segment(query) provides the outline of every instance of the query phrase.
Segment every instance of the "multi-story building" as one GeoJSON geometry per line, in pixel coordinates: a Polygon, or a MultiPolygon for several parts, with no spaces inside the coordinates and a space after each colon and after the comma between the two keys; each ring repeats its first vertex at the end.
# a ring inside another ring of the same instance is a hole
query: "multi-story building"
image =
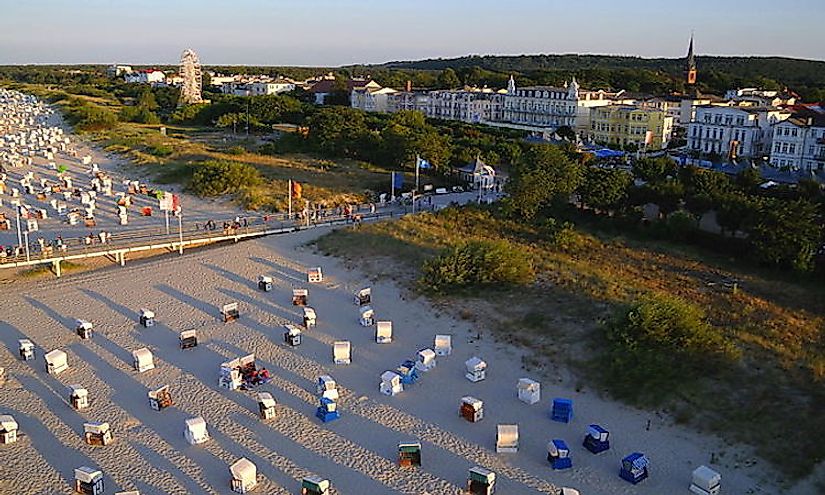
{"type": "Polygon", "coordinates": [[[429,92],[424,113],[429,118],[436,118],[448,120],[457,120],[470,123],[481,123],[493,120],[493,100],[496,94],[489,90],[466,89],[455,91],[449,90],[429,92]]]}
{"type": "Polygon", "coordinates": [[[765,90],[754,88],[740,88],[742,89],[728,90],[725,94],[725,100],[734,101],[739,104],[748,103],[754,106],[772,106],[795,105],[798,97],[793,93],[770,90],[765,90]]]}
{"type": "Polygon", "coordinates": [[[368,112],[388,112],[389,106],[389,97],[398,92],[392,88],[378,87],[364,87],[362,88],[354,88],[350,94],[351,106],[368,112]]]}
{"type": "Polygon", "coordinates": [[[619,105],[591,108],[591,125],[590,136],[596,142],[608,145],[624,147],[630,145],[639,149],[658,150],[666,148],[672,137],[674,118],[662,110],[647,108],[639,106],[619,105]]]}
{"type": "Polygon", "coordinates": [[[564,126],[576,129],[577,104],[579,99],[579,86],[575,79],[564,87],[536,86],[517,88],[513,84],[504,97],[502,121],[508,123],[540,128],[553,128],[557,129],[564,126]]]}
{"type": "Polygon", "coordinates": [[[808,109],[795,113],[790,118],[773,125],[773,142],[770,154],[770,161],[773,166],[793,170],[807,170],[817,172],[825,170],[825,110],[820,107],[809,107],[808,109]]]}
{"type": "Polygon", "coordinates": [[[166,82],[166,76],[163,71],[152,69],[145,69],[126,73],[124,75],[124,79],[126,83],[156,84],[160,84],[166,82]]]}
{"type": "Polygon", "coordinates": [[[107,67],[107,74],[111,77],[119,77],[132,72],[132,67],[128,65],[119,65],[115,64],[107,67]]]}
{"type": "Polygon", "coordinates": [[[243,83],[227,83],[222,86],[222,92],[239,96],[252,96],[273,95],[293,91],[295,88],[295,84],[289,81],[262,81],[243,83]]]}
{"type": "Polygon", "coordinates": [[[429,105],[429,93],[405,91],[388,95],[387,110],[388,113],[394,113],[400,111],[418,111],[425,112],[429,105]]]}
{"type": "Polygon", "coordinates": [[[732,106],[705,105],[697,107],[695,117],[688,127],[687,140],[689,149],[699,153],[714,154],[730,158],[742,157],[757,158],[762,157],[769,153],[773,126],[789,117],[791,112],[772,107],[732,106]]]}

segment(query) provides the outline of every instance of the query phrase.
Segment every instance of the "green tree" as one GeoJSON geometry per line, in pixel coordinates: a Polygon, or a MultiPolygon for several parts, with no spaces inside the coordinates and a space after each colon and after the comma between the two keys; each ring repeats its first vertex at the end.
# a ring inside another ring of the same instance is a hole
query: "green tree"
{"type": "Polygon", "coordinates": [[[520,161],[507,184],[508,197],[506,203],[506,207],[510,214],[529,219],[534,218],[539,211],[559,199],[566,200],[572,192],[576,190],[582,182],[584,174],[584,167],[578,162],[572,160],[556,146],[548,145],[534,145],[529,148],[520,161]]]}
{"type": "Polygon", "coordinates": [[[326,107],[319,110],[307,120],[309,131],[308,139],[310,146],[319,151],[333,156],[350,157],[358,157],[360,149],[358,145],[364,134],[369,133],[365,122],[364,113],[348,107],[326,107]]]}
{"type": "Polygon", "coordinates": [[[427,123],[422,113],[413,111],[402,111],[392,115],[386,126],[381,132],[384,144],[385,156],[396,166],[414,166],[416,154],[427,160],[438,170],[445,170],[448,164],[452,153],[450,136],[441,133],[434,127],[427,123]]]}
{"type": "Polygon", "coordinates": [[[749,241],[753,247],[756,257],[760,262],[784,268],[790,268],[803,272],[812,270],[814,257],[825,236],[822,219],[819,214],[816,205],[806,200],[789,201],[780,199],[768,199],[763,201],[758,211],[757,219],[748,231],[749,241]]]}
{"type": "Polygon", "coordinates": [[[675,175],[676,165],[670,157],[661,157],[657,158],[643,158],[635,161],[632,168],[634,176],[647,182],[656,182],[665,180],[669,176],[675,175]]]}
{"type": "Polygon", "coordinates": [[[508,284],[530,284],[536,277],[529,255],[523,250],[505,240],[481,240],[468,242],[450,248],[435,258],[424,263],[420,283],[431,290],[438,292],[458,288],[508,284]]]}
{"type": "Polygon", "coordinates": [[[206,197],[240,193],[244,190],[260,185],[263,181],[262,176],[253,166],[244,163],[221,161],[207,161],[197,166],[193,174],[190,186],[191,190],[197,194],[206,197]]]}
{"type": "Polygon", "coordinates": [[[443,89],[454,89],[459,87],[461,83],[456,73],[453,69],[448,67],[442,71],[437,78],[437,82],[438,88],[443,89]]]}
{"type": "Polygon", "coordinates": [[[729,232],[733,234],[750,229],[755,222],[760,208],[759,203],[757,199],[737,191],[721,195],[716,200],[717,223],[718,223],[723,232],[729,232]]]}
{"type": "Polygon", "coordinates": [[[622,170],[588,167],[585,171],[583,180],[578,190],[582,203],[596,210],[607,211],[612,211],[620,207],[627,197],[629,188],[632,184],[632,175],[622,170]]]}

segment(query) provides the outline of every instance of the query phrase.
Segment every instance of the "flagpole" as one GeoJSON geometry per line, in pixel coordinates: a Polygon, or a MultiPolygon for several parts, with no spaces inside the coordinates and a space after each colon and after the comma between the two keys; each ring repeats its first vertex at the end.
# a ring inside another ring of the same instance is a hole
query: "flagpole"
{"type": "Polygon", "coordinates": [[[391,173],[391,202],[395,202],[395,193],[394,182],[395,184],[394,177],[395,173],[393,170],[391,173]]]}
{"type": "Polygon", "coordinates": [[[183,256],[184,248],[183,242],[182,219],[182,208],[178,207],[179,232],[179,242],[180,240],[179,249],[179,254],[183,256]]]}
{"type": "Polygon", "coordinates": [[[419,171],[420,159],[419,155],[416,155],[415,166],[415,182],[416,182],[412,197],[412,212],[415,213],[416,209],[416,197],[418,192],[419,182],[419,171]]]}
{"type": "Polygon", "coordinates": [[[289,219],[291,222],[292,216],[292,181],[291,178],[288,182],[288,213],[289,219]]]}

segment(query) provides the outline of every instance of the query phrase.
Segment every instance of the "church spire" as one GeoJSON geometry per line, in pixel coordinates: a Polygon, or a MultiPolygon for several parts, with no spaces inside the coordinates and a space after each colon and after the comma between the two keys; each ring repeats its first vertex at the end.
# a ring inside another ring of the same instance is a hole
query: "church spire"
{"type": "Polygon", "coordinates": [[[687,56],[686,65],[686,81],[688,85],[695,85],[697,80],[697,69],[696,60],[694,52],[694,36],[695,35],[691,34],[690,42],[687,56]]]}
{"type": "Polygon", "coordinates": [[[507,89],[507,93],[512,95],[516,93],[516,84],[513,75],[511,75],[509,79],[507,89]]]}

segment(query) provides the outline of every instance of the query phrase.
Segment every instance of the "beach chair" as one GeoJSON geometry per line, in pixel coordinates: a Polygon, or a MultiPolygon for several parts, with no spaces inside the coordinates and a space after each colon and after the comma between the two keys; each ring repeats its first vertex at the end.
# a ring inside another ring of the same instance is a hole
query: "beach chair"
{"type": "Polygon", "coordinates": [[[716,495],[719,493],[721,486],[721,475],[717,472],[707,466],[701,465],[692,472],[692,480],[689,489],[692,493],[699,495],[716,495]]]}
{"type": "Polygon", "coordinates": [[[257,398],[259,411],[259,415],[262,419],[266,420],[271,419],[275,417],[277,403],[269,392],[261,392],[257,394],[257,398]]]}
{"type": "Polygon", "coordinates": [[[440,334],[435,336],[434,343],[434,348],[433,348],[438,356],[446,356],[451,354],[452,350],[451,339],[451,335],[444,335],[440,334]]]}
{"type": "Polygon", "coordinates": [[[308,289],[293,289],[292,294],[292,304],[298,306],[306,306],[308,303],[308,289]]]}
{"type": "Polygon", "coordinates": [[[398,447],[398,462],[400,467],[421,467],[421,443],[417,442],[399,442],[398,447]]]}
{"type": "Polygon", "coordinates": [[[321,283],[323,280],[323,276],[321,267],[316,267],[308,270],[307,274],[308,282],[311,283],[321,283]]]}
{"type": "Polygon", "coordinates": [[[427,372],[436,366],[436,356],[435,352],[431,349],[428,348],[418,351],[416,356],[417,358],[415,365],[417,370],[423,372],[427,372]]]}
{"type": "Polygon", "coordinates": [[[46,369],[49,374],[56,375],[64,371],[68,368],[67,355],[63,350],[54,350],[44,355],[44,359],[46,364],[46,369]]]}
{"type": "Polygon", "coordinates": [[[172,397],[168,385],[148,392],[149,403],[151,408],[156,411],[160,411],[173,405],[172,397]]]}
{"type": "Polygon", "coordinates": [[[359,324],[362,326],[367,327],[371,326],[375,324],[375,320],[374,311],[370,306],[363,306],[359,308],[359,324]]]}
{"type": "Polygon", "coordinates": [[[19,347],[18,347],[20,358],[25,361],[32,360],[35,358],[35,347],[33,343],[28,339],[20,339],[18,341],[19,347]]]}
{"type": "Polygon", "coordinates": [[[551,414],[551,420],[558,422],[569,423],[573,417],[573,401],[569,399],[555,398],[552,403],[551,414]]]}
{"type": "Polygon", "coordinates": [[[196,347],[198,345],[197,332],[195,329],[191,329],[182,331],[179,335],[179,343],[180,349],[188,349],[196,347]]]}
{"type": "Polygon", "coordinates": [[[229,467],[231,477],[231,481],[230,485],[233,492],[238,493],[246,493],[254,489],[258,485],[257,476],[257,468],[254,463],[245,458],[241,458],[229,467]]]}
{"type": "Polygon", "coordinates": [[[285,325],[284,338],[285,343],[290,346],[297,346],[301,344],[302,340],[302,333],[301,329],[291,324],[285,325]]]}
{"type": "Polygon", "coordinates": [[[335,364],[351,364],[351,343],[348,341],[335,341],[333,345],[333,360],[335,364]]]}
{"type": "Polygon", "coordinates": [[[94,469],[86,466],[83,466],[74,470],[75,480],[75,491],[85,495],[102,495],[104,492],[104,480],[103,473],[99,470],[94,469]]]}
{"type": "Polygon", "coordinates": [[[87,321],[78,319],[76,322],[76,327],[75,327],[77,335],[82,339],[88,339],[92,337],[93,327],[92,323],[87,321]]]}
{"type": "Polygon", "coordinates": [[[147,348],[142,348],[132,352],[134,369],[140,373],[154,369],[155,367],[152,352],[147,348]]]}
{"type": "Polygon", "coordinates": [[[203,417],[199,416],[199,417],[190,418],[185,420],[184,437],[190,445],[197,445],[205,442],[209,440],[210,436],[207,429],[207,425],[203,417]]]}
{"type": "Polygon", "coordinates": [[[337,382],[329,375],[323,375],[318,378],[316,389],[317,396],[329,398],[334,401],[338,399],[339,395],[337,389],[337,382]]]}
{"type": "Polygon", "coordinates": [[[330,481],[314,475],[312,476],[307,476],[302,479],[301,486],[301,495],[328,495],[330,492],[330,481]]]}
{"type": "Polygon", "coordinates": [[[0,444],[9,444],[17,442],[17,435],[19,426],[13,416],[9,415],[0,415],[0,444]]]}
{"type": "Polygon", "coordinates": [[[376,343],[382,344],[391,343],[392,341],[392,321],[378,321],[376,325],[375,339],[376,343]]]}
{"type": "Polygon", "coordinates": [[[380,392],[385,395],[393,396],[403,391],[403,385],[401,381],[401,376],[392,371],[385,371],[381,376],[381,382],[379,388],[380,392]]]}
{"type": "Polygon", "coordinates": [[[238,390],[243,384],[243,377],[240,368],[240,360],[235,359],[221,364],[219,378],[219,386],[231,390],[238,390]]]}
{"type": "Polygon", "coordinates": [[[583,446],[589,451],[594,454],[598,454],[607,450],[610,448],[609,433],[607,430],[596,424],[592,424],[588,426],[588,431],[584,439],[583,446]]]}
{"type": "Polygon", "coordinates": [[[486,371],[487,365],[485,361],[477,357],[473,357],[465,362],[466,371],[465,377],[472,382],[478,382],[484,380],[486,377],[486,371]]]}
{"type": "Polygon", "coordinates": [[[361,306],[367,305],[371,304],[371,288],[367,287],[368,288],[363,288],[355,292],[354,297],[354,301],[356,305],[361,306]]]}
{"type": "Polygon", "coordinates": [[[468,478],[468,493],[471,495],[491,495],[494,493],[495,487],[496,474],[493,472],[484,468],[477,466],[469,469],[468,478]]]}
{"type": "Polygon", "coordinates": [[[337,404],[335,400],[325,397],[320,397],[320,403],[316,410],[316,416],[324,423],[330,422],[340,418],[340,413],[337,409],[337,404]]]}
{"type": "Polygon", "coordinates": [[[68,385],[70,390],[69,397],[69,404],[76,410],[82,410],[89,407],[89,399],[88,390],[79,384],[68,385]]]}
{"type": "Polygon", "coordinates": [[[273,279],[269,276],[262,275],[258,277],[258,286],[259,290],[266,292],[270,292],[273,287],[273,279]]]}
{"type": "Polygon", "coordinates": [[[87,423],[84,423],[84,440],[86,444],[97,446],[105,446],[112,442],[113,439],[109,424],[105,422],[91,422],[87,423]]]}
{"type": "Polygon", "coordinates": [[[497,424],[496,451],[498,453],[515,453],[518,451],[519,441],[518,424],[497,424]]]}
{"type": "Polygon", "coordinates": [[[548,451],[547,458],[554,470],[560,470],[567,469],[572,467],[572,460],[570,457],[570,451],[565,441],[560,439],[555,439],[548,443],[547,448],[548,451]]]}
{"type": "Polygon", "coordinates": [[[471,396],[466,396],[461,398],[461,403],[459,411],[460,416],[469,422],[474,423],[482,420],[484,415],[483,406],[483,401],[480,400],[471,396]]]}
{"type": "Polygon", "coordinates": [[[622,459],[619,476],[623,479],[633,484],[637,484],[645,479],[649,476],[648,467],[650,463],[648,459],[643,453],[635,452],[622,459]]]}
{"type": "Polygon", "coordinates": [[[153,311],[146,309],[140,309],[140,315],[139,320],[141,325],[147,328],[154,326],[155,322],[155,314],[153,311]]]}
{"type": "Polygon", "coordinates": [[[313,308],[306,306],[303,309],[303,324],[306,329],[309,329],[316,326],[317,322],[316,312],[313,308]]]}
{"type": "Polygon", "coordinates": [[[404,360],[401,364],[395,371],[400,375],[402,384],[407,385],[411,385],[415,383],[419,378],[417,370],[415,367],[415,362],[411,360],[404,360]]]}
{"type": "Polygon", "coordinates": [[[521,378],[517,384],[517,391],[518,399],[524,403],[532,405],[540,401],[540,383],[528,378],[521,378]]]}
{"type": "Polygon", "coordinates": [[[221,311],[221,315],[224,323],[232,322],[239,318],[238,302],[234,302],[223,305],[221,311]]]}

